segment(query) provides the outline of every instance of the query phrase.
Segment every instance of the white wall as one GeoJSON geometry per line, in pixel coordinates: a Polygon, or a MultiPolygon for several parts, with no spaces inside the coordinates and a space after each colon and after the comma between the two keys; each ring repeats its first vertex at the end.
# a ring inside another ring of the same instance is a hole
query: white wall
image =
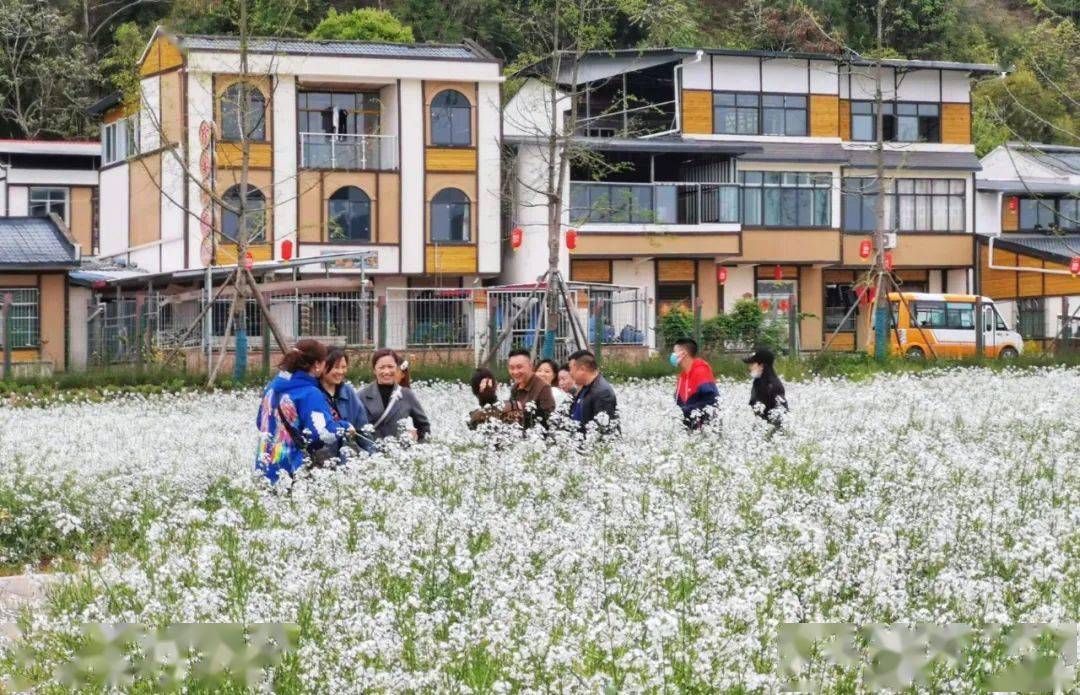
{"type": "Polygon", "coordinates": [[[839,94],[839,79],[838,66],[835,62],[829,61],[816,61],[810,61],[810,88],[811,93],[820,94],[839,94]]]}
{"type": "MultiPolygon", "coordinates": [[[[552,132],[551,105],[553,93],[539,81],[534,79],[528,79],[519,89],[504,107],[502,113],[504,138],[535,138],[552,132]]],[[[562,132],[564,125],[563,112],[570,107],[567,95],[557,91],[554,95],[556,110],[554,128],[556,132],[562,132]]]]}
{"type": "Polygon", "coordinates": [[[161,239],[168,242],[163,245],[159,271],[171,271],[184,269],[184,252],[183,243],[185,219],[184,202],[184,168],[172,151],[162,153],[161,198],[161,239]]]}
{"type": "Polygon", "coordinates": [[[767,59],[762,61],[762,91],[771,92],[807,93],[810,85],[809,68],[809,61],[794,59],[767,59]]]}
{"type": "Polygon", "coordinates": [[[480,83],[478,89],[478,130],[477,135],[478,159],[478,273],[498,273],[501,265],[501,161],[500,94],[499,85],[494,83],[480,83]]]}
{"type": "Polygon", "coordinates": [[[703,56],[702,60],[695,62],[694,57],[689,57],[683,60],[683,66],[680,70],[682,82],[682,87],[686,89],[707,90],[712,90],[712,78],[710,66],[711,56],[703,56]]]}
{"type": "Polygon", "coordinates": [[[204,267],[201,257],[202,233],[199,217],[203,210],[201,200],[203,193],[199,179],[199,164],[202,147],[199,140],[199,129],[202,121],[214,122],[211,76],[205,73],[197,73],[188,71],[187,76],[187,106],[188,148],[187,155],[188,169],[191,175],[188,185],[190,210],[193,214],[187,215],[189,266],[193,268],[204,267]]]}
{"type": "Polygon", "coordinates": [[[94,170],[42,169],[11,168],[7,173],[7,183],[12,186],[20,184],[34,185],[87,186],[95,186],[98,182],[98,172],[94,170]]]}
{"type": "MultiPolygon", "coordinates": [[[[345,56],[309,56],[251,53],[248,59],[250,73],[266,73],[302,75],[312,80],[342,78],[354,81],[359,76],[374,81],[392,82],[397,79],[413,81],[428,80],[479,81],[501,82],[500,67],[497,62],[384,58],[356,58],[345,56]]],[[[239,73],[239,53],[191,51],[187,57],[189,70],[216,73],[239,73]]]]}
{"type": "Polygon", "coordinates": [[[297,174],[297,150],[296,87],[295,78],[290,75],[282,75],[277,77],[273,98],[273,163],[274,167],[273,178],[273,216],[274,258],[281,258],[281,243],[289,239],[296,249],[297,198],[298,193],[297,174]]]}
{"type": "Polygon", "coordinates": [[[1002,195],[998,192],[981,192],[976,194],[976,215],[977,219],[976,230],[978,234],[991,236],[1001,234],[1001,215],[1002,195]]]}
{"type": "Polygon", "coordinates": [[[104,170],[100,172],[99,207],[99,251],[102,256],[122,252],[127,248],[129,236],[129,164],[120,164],[104,170]]]}
{"type": "Polygon", "coordinates": [[[616,260],[612,261],[612,284],[645,288],[647,303],[645,311],[646,329],[646,342],[649,347],[655,349],[657,344],[656,337],[655,298],[656,294],[655,279],[655,261],[651,258],[641,259],[616,260]]]}
{"type": "Polygon", "coordinates": [[[738,301],[742,299],[744,294],[755,295],[755,273],[756,265],[740,265],[738,266],[729,266],[727,280],[724,285],[724,312],[730,312],[738,301]]]}
{"type": "Polygon", "coordinates": [[[547,207],[543,197],[532,189],[543,190],[546,186],[545,156],[541,145],[523,144],[518,147],[518,154],[515,164],[514,204],[513,225],[523,230],[523,239],[521,247],[514,251],[507,243],[501,278],[502,282],[512,284],[528,282],[535,282],[536,278],[546,270],[548,261],[547,238],[547,207]]]}
{"type": "Polygon", "coordinates": [[[141,95],[139,123],[140,137],[140,149],[144,152],[156,150],[160,145],[161,114],[160,105],[160,76],[143,78],[140,82],[141,95]]]}
{"type": "Polygon", "coordinates": [[[942,101],[956,103],[966,103],[970,101],[970,94],[971,84],[967,73],[963,71],[947,70],[942,70],[942,101]]]}
{"type": "Polygon", "coordinates": [[[424,264],[424,211],[426,203],[424,188],[424,107],[421,80],[403,79],[401,83],[400,103],[401,119],[401,207],[402,211],[401,228],[401,273],[422,273],[424,264]]]}
{"type": "Polygon", "coordinates": [[[949,293],[960,294],[967,294],[974,290],[970,281],[968,269],[961,268],[959,269],[948,269],[946,272],[946,286],[945,291],[949,293]]]}
{"type": "Polygon", "coordinates": [[[714,90],[749,91],[760,91],[760,72],[759,59],[755,57],[717,56],[712,56],[712,81],[714,90]]]}
{"type": "Polygon", "coordinates": [[[7,216],[27,216],[29,213],[29,191],[28,187],[11,185],[7,187],[7,216]]]}
{"type": "MultiPolygon", "coordinates": [[[[851,66],[850,71],[850,97],[846,96],[843,86],[841,92],[842,98],[849,98],[853,100],[869,100],[875,98],[876,82],[875,69],[871,66],[851,66]]],[[[895,99],[894,78],[894,69],[885,66],[881,71],[881,86],[883,99],[890,100],[895,99]]],[[[841,77],[844,84],[848,81],[846,77],[841,77]]]]}
{"type": "Polygon", "coordinates": [[[908,73],[898,73],[897,78],[897,99],[908,101],[938,102],[941,96],[939,80],[939,70],[916,70],[908,73]]]}

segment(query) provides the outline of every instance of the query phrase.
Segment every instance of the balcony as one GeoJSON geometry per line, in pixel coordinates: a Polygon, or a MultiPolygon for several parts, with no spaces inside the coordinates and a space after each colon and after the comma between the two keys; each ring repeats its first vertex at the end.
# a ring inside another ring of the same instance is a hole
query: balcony
{"type": "Polygon", "coordinates": [[[570,222],[576,226],[591,224],[674,225],[737,224],[740,220],[740,191],[737,183],[687,183],[669,182],[647,183],[603,183],[572,181],[571,186],[570,222]]]}
{"type": "Polygon", "coordinates": [[[317,132],[300,132],[300,167],[310,169],[357,170],[372,170],[393,171],[398,169],[398,154],[397,135],[356,134],[341,134],[317,132]]]}

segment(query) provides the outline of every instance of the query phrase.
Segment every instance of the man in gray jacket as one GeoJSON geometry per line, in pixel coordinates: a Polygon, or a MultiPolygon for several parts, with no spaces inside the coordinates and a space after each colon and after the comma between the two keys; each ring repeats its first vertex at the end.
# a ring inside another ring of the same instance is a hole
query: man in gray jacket
{"type": "Polygon", "coordinates": [[[600,431],[609,434],[617,434],[619,430],[617,399],[613,388],[600,373],[594,354],[586,350],[580,350],[568,356],[571,376],[578,387],[570,412],[572,420],[576,421],[580,432],[585,433],[591,422],[596,421],[600,431]],[[602,413],[606,414],[606,419],[602,424],[596,417],[602,413]]]}

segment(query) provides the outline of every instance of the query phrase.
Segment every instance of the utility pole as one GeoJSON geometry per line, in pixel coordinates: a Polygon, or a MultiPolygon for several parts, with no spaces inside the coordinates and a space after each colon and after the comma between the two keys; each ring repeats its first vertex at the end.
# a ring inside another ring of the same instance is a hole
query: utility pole
{"type": "Polygon", "coordinates": [[[874,356],[879,360],[885,360],[887,349],[888,327],[888,304],[885,259],[886,232],[885,203],[886,188],[885,183],[885,159],[883,127],[882,53],[884,44],[883,27],[884,0],[877,0],[876,19],[877,55],[875,61],[875,113],[876,183],[877,193],[875,211],[874,252],[873,272],[875,291],[873,318],[875,342],[874,356]]]}

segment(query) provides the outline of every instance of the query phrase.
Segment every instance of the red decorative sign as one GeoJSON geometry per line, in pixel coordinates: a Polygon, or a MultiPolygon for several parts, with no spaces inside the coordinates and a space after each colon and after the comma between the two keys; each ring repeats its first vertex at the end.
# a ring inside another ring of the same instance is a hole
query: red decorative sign
{"type": "Polygon", "coordinates": [[[211,238],[206,234],[202,239],[200,247],[200,259],[203,265],[210,265],[213,260],[213,250],[211,238]]]}
{"type": "Polygon", "coordinates": [[[199,165],[200,169],[200,174],[204,180],[208,180],[211,173],[211,159],[209,151],[203,151],[200,157],[200,161],[199,165]]]}
{"type": "Polygon", "coordinates": [[[573,250],[576,248],[577,240],[577,230],[571,229],[566,232],[566,245],[569,250],[573,250]]]}
{"type": "Polygon", "coordinates": [[[293,253],[293,241],[286,239],[281,244],[280,250],[282,259],[286,261],[291,260],[293,253]]]}
{"type": "Polygon", "coordinates": [[[717,282],[721,285],[725,284],[728,276],[728,269],[724,266],[717,266],[717,282]]]}
{"type": "Polygon", "coordinates": [[[246,270],[252,270],[254,263],[253,255],[250,251],[245,254],[243,261],[243,265],[246,270]]]}
{"type": "Polygon", "coordinates": [[[888,272],[892,272],[894,263],[893,260],[893,254],[891,250],[886,250],[884,254],[884,264],[885,268],[888,272]]]}
{"type": "Polygon", "coordinates": [[[1009,202],[1008,204],[1010,212],[1016,212],[1018,208],[1018,198],[1014,196],[1009,198],[1009,202]]]}
{"type": "Polygon", "coordinates": [[[199,129],[199,140],[200,144],[203,148],[207,148],[210,144],[212,133],[212,124],[204,119],[200,124],[199,129]]]}
{"type": "Polygon", "coordinates": [[[203,236],[206,237],[210,235],[212,231],[212,210],[207,206],[202,212],[200,216],[200,229],[203,236]]]}
{"type": "Polygon", "coordinates": [[[510,238],[512,248],[516,250],[521,247],[523,240],[523,231],[520,227],[516,227],[511,231],[510,238]]]}
{"type": "Polygon", "coordinates": [[[859,251],[859,255],[862,260],[868,260],[872,252],[872,243],[868,238],[860,242],[859,251]]]}
{"type": "Polygon", "coordinates": [[[1070,265],[1070,272],[1074,275],[1080,275],[1080,256],[1076,256],[1071,258],[1070,265]]]}
{"type": "Polygon", "coordinates": [[[774,280],[779,281],[783,279],[783,268],[779,265],[774,266],[773,274],[774,280]]]}

